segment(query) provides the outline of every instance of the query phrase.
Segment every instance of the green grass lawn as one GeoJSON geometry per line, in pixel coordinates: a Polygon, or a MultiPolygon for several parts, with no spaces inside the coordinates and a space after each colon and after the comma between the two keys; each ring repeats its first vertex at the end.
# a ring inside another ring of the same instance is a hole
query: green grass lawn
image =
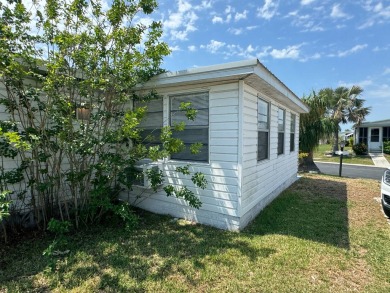
{"type": "MultiPolygon", "coordinates": [[[[315,161],[340,163],[340,158],[339,156],[335,156],[331,157],[325,156],[325,152],[330,151],[332,150],[332,146],[328,144],[322,144],[324,145],[319,145],[319,147],[314,151],[313,156],[313,157],[315,161]]],[[[345,147],[344,151],[345,149],[347,152],[348,150],[351,155],[347,156],[343,156],[343,163],[352,164],[373,165],[375,164],[373,162],[369,155],[362,156],[358,156],[353,153],[352,148],[353,147],[345,147]]]]}
{"type": "Polygon", "coordinates": [[[264,210],[247,229],[240,233],[229,232],[187,222],[182,220],[173,221],[170,217],[141,213],[140,227],[131,234],[114,222],[84,230],[69,236],[68,243],[69,254],[51,260],[41,255],[50,242],[49,236],[27,240],[23,243],[0,247],[0,292],[390,292],[390,281],[388,273],[390,262],[388,251],[390,240],[390,225],[384,217],[379,204],[375,198],[379,196],[379,181],[341,178],[321,175],[305,175],[264,210]]]}

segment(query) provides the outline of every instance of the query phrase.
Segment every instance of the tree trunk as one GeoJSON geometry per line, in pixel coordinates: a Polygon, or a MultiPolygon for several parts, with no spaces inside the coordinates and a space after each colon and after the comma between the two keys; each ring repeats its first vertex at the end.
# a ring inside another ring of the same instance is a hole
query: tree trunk
{"type": "Polygon", "coordinates": [[[334,139],[333,152],[334,153],[339,150],[339,134],[338,136],[339,132],[338,125],[335,126],[334,135],[334,139]]]}

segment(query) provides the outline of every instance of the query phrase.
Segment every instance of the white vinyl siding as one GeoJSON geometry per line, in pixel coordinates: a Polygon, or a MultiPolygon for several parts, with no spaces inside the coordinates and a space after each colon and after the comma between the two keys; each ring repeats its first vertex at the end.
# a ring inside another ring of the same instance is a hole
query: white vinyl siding
{"type": "MultiPolygon", "coordinates": [[[[279,108],[284,106],[267,96],[258,92],[251,87],[247,85],[244,87],[243,124],[243,161],[241,179],[242,177],[242,185],[240,207],[240,225],[245,225],[256,216],[258,212],[274,199],[280,192],[296,180],[297,168],[297,152],[289,152],[282,156],[278,156],[278,118],[279,108]],[[269,159],[257,162],[257,130],[258,112],[257,107],[258,95],[261,95],[262,99],[270,103],[270,126],[269,130],[270,134],[269,155],[269,159]]],[[[288,111],[296,116],[296,124],[299,125],[299,117],[296,112],[288,111]]],[[[296,137],[298,137],[298,129],[296,129],[296,137]]],[[[297,139],[294,140],[297,148],[297,139]]],[[[285,124],[291,122],[285,120],[285,124]]]]}
{"type": "MultiPolygon", "coordinates": [[[[239,115],[238,82],[207,86],[209,111],[209,162],[199,162],[193,161],[189,163],[191,172],[203,172],[208,182],[206,189],[202,190],[194,186],[190,176],[179,174],[175,171],[176,167],[187,165],[187,161],[169,160],[162,164],[165,184],[172,184],[176,189],[185,185],[201,199],[202,206],[199,210],[191,208],[184,200],[174,197],[168,197],[161,188],[157,193],[136,187],[131,193],[130,202],[141,208],[154,212],[164,214],[169,214],[173,216],[188,219],[226,229],[237,230],[239,226],[238,213],[239,209],[238,186],[238,132],[239,127],[238,120],[239,115]]],[[[164,121],[170,122],[169,114],[165,111],[170,107],[172,97],[181,96],[188,91],[189,95],[195,93],[204,93],[206,89],[187,86],[167,88],[158,91],[164,98],[164,121]]],[[[122,193],[123,199],[127,199],[127,194],[122,193]]]]}

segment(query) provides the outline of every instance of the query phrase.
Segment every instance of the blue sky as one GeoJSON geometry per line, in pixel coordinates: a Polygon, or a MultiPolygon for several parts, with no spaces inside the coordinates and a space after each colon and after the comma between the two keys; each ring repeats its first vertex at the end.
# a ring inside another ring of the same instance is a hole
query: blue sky
{"type": "Polygon", "coordinates": [[[172,54],[164,60],[163,67],[170,71],[229,62],[257,57],[263,64],[300,97],[326,87],[331,87],[359,85],[364,89],[362,97],[366,100],[366,106],[372,106],[371,114],[365,119],[369,121],[390,119],[390,0],[346,0],[342,1],[324,0],[287,0],[283,1],[265,0],[254,1],[190,0],[159,0],[159,10],[151,17],[162,21],[164,26],[164,39],[172,49],[172,54]]]}

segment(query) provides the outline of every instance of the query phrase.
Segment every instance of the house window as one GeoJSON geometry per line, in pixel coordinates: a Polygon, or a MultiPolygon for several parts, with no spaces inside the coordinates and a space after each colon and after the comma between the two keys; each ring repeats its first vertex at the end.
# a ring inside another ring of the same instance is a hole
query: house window
{"type": "Polygon", "coordinates": [[[388,141],[390,141],[390,127],[383,127],[383,142],[388,141]]]}
{"type": "Polygon", "coordinates": [[[257,160],[260,161],[266,159],[268,159],[269,155],[269,103],[259,98],[258,101],[258,128],[258,137],[257,156],[257,160]]]}
{"type": "Polygon", "coordinates": [[[185,130],[174,132],[173,137],[178,138],[183,141],[185,148],[182,152],[171,154],[171,159],[191,161],[208,162],[209,158],[209,93],[199,93],[176,95],[170,97],[170,125],[173,126],[181,122],[186,122],[185,130]],[[188,120],[185,115],[185,111],[180,111],[180,105],[184,102],[191,102],[191,107],[197,110],[197,114],[194,121],[188,120]],[[199,153],[195,154],[191,153],[190,149],[190,145],[201,142],[202,146],[199,153]]]}
{"type": "Polygon", "coordinates": [[[380,136],[379,132],[379,128],[375,128],[371,129],[371,142],[379,142],[379,136],[380,136]]]}
{"type": "Polygon", "coordinates": [[[91,105],[85,102],[80,102],[82,103],[77,103],[75,106],[76,110],[75,115],[76,113],[76,119],[79,120],[84,120],[88,121],[90,119],[91,111],[91,105]]]}
{"type": "Polygon", "coordinates": [[[154,146],[161,145],[160,137],[161,133],[161,130],[163,126],[163,97],[151,100],[146,102],[134,101],[134,108],[137,108],[146,106],[147,108],[144,118],[141,121],[138,127],[141,129],[141,140],[144,145],[149,146],[154,146]]]}
{"type": "Polygon", "coordinates": [[[368,128],[366,127],[361,127],[363,128],[359,128],[359,143],[364,143],[366,146],[368,143],[368,128]]]}
{"type": "Polygon", "coordinates": [[[295,134],[296,120],[296,116],[295,114],[291,114],[290,129],[290,152],[296,151],[295,150],[295,134]]]}
{"type": "Polygon", "coordinates": [[[284,141],[285,123],[285,110],[278,108],[278,155],[280,155],[284,153],[284,141]]]}

